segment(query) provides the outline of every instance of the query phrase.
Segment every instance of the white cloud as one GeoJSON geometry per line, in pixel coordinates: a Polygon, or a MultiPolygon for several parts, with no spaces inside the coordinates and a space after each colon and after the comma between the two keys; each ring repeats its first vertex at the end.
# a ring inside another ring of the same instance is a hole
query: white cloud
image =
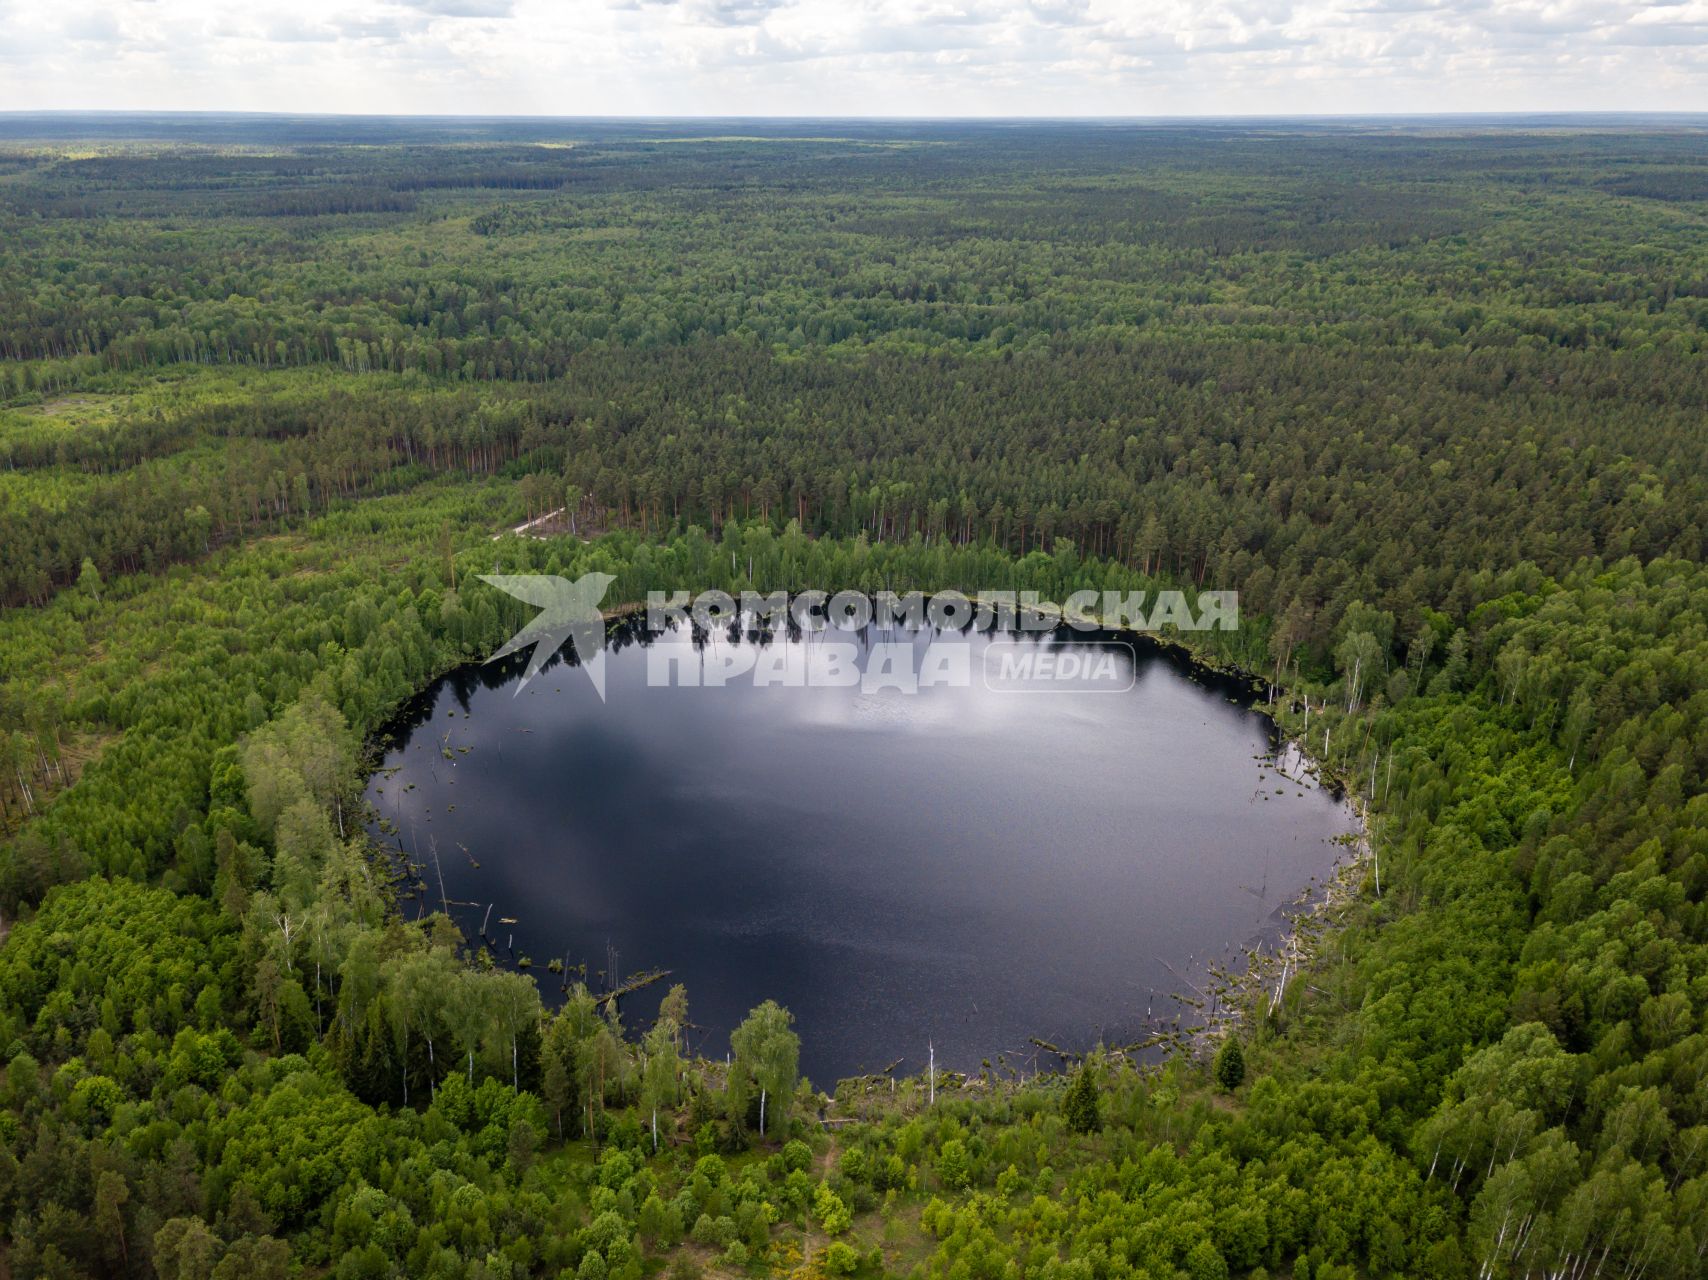
{"type": "Polygon", "coordinates": [[[415,9],[427,13],[455,17],[484,17],[491,18],[510,17],[514,9],[513,0],[394,0],[403,7],[415,9]]]}
{"type": "Polygon", "coordinates": [[[0,109],[78,108],[582,114],[1116,115],[1514,110],[1708,110],[1708,0],[1643,3],[1585,0],[254,0],[239,11],[209,0],[0,0],[0,109]]]}

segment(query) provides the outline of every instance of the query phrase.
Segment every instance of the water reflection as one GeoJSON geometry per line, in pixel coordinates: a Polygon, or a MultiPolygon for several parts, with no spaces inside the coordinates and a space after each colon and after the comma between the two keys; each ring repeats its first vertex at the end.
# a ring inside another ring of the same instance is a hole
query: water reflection
{"type": "MultiPolygon", "coordinates": [[[[529,957],[548,998],[563,980],[545,970],[553,958],[572,972],[667,970],[686,985],[704,1050],[721,1054],[727,1030],[760,999],[774,997],[794,1011],[803,1037],[802,1068],[818,1082],[895,1062],[916,1071],[931,1041],[940,1066],[976,1070],[982,1060],[1033,1061],[1032,1036],[1067,1046],[1135,1041],[1179,1010],[1167,993],[1281,927],[1281,906],[1332,866],[1349,818],[1333,797],[1276,771],[1268,719],[1236,703],[1237,685],[1191,675],[1169,651],[1144,643],[1120,650],[1121,687],[1016,697],[979,679],[992,636],[876,628],[815,634],[747,619],[709,631],[679,630],[652,641],[636,623],[614,627],[606,658],[606,701],[565,656],[516,693],[520,663],[461,667],[427,691],[397,722],[368,796],[395,846],[426,870],[415,911],[439,907],[438,877],[466,936],[485,935],[500,962],[529,957]],[[738,666],[764,649],[771,669],[807,670],[823,645],[851,644],[863,655],[900,643],[917,653],[946,642],[967,647],[974,680],[915,692],[781,684],[654,687],[647,673],[675,645],[674,667],[738,666]]],[[[996,642],[1061,652],[1108,644],[1113,636],[1019,631],[996,642]]],[[[663,983],[624,1000],[627,1026],[645,1025],[664,991],[663,983]]]]}

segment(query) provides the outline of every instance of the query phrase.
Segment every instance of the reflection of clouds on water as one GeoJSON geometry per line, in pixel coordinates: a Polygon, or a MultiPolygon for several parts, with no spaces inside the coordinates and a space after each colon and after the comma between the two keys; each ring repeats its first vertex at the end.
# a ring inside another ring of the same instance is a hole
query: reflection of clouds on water
{"type": "Polygon", "coordinates": [[[892,690],[873,693],[859,693],[848,700],[848,721],[855,727],[922,730],[937,727],[950,727],[964,719],[963,713],[951,703],[928,697],[913,697],[892,690]]]}
{"type": "MultiPolygon", "coordinates": [[[[601,705],[581,673],[553,669],[514,699],[511,686],[481,678],[443,686],[385,763],[402,771],[375,779],[369,795],[425,858],[436,833],[450,898],[481,903],[456,914],[471,935],[494,900],[493,920],[515,915],[515,951],[603,966],[606,942],[619,949],[624,973],[657,965],[688,986],[697,1024],[728,1029],[759,999],[775,997],[798,1016],[804,1068],[817,1078],[922,1052],[934,1036],[940,1067],[964,1067],[1036,1033],[1067,1046],[1147,1011],[1151,994],[1175,986],[1164,961],[1187,975],[1285,927],[1284,903],[1337,856],[1322,838],[1344,828],[1332,802],[1307,778],[1284,785],[1273,769],[1252,771],[1270,752],[1269,724],[1147,652],[1135,687],[1123,692],[1014,696],[984,688],[977,657],[989,637],[935,639],[968,646],[973,678],[969,687],[869,691],[805,685],[840,635],[775,640],[761,653],[720,633],[700,651],[683,633],[611,651],[609,702],[601,705]],[[765,663],[769,684],[736,677],[727,688],[649,686],[648,660],[668,659],[697,686],[708,669],[765,663]],[[446,730],[470,754],[441,759],[446,730]]],[[[632,1007],[639,1026],[654,1007],[651,993],[632,1007]]],[[[855,638],[862,656],[885,635],[855,638]]]]}

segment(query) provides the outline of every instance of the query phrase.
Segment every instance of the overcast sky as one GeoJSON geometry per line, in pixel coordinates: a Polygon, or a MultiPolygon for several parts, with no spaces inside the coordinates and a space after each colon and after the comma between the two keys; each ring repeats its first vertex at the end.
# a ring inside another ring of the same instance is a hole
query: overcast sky
{"type": "Polygon", "coordinates": [[[1640,4],[1585,0],[961,0],[261,0],[0,0],[0,109],[89,108],[616,115],[1118,115],[1572,110],[1708,110],[1708,0],[1640,4]]]}

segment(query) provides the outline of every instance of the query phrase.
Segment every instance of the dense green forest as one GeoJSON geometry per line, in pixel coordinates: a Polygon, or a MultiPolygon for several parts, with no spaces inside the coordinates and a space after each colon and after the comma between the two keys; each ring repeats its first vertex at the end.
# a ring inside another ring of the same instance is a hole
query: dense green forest
{"type": "Polygon", "coordinates": [[[0,118],[0,1267],[19,1277],[732,1277],[1109,1280],[1143,1277],[1691,1277],[1708,1266],[1708,138],[1683,127],[1424,128],[1304,125],[713,125],[0,118]],[[713,1061],[686,1052],[692,991],[620,1005],[573,983],[560,1008],[435,916],[408,921],[357,813],[371,735],[432,677],[496,649],[532,611],[478,582],[494,568],[615,575],[614,601],[665,588],[1238,588],[1243,629],[1181,639],[1273,684],[1276,718],[1364,803],[1375,859],[1280,997],[1246,1009],[1219,1048],[1150,1061],[1098,1050],[1053,1075],[807,1082],[788,1011],[761,1004],[713,1061]],[[543,538],[504,531],[557,511],[543,538]]]}

